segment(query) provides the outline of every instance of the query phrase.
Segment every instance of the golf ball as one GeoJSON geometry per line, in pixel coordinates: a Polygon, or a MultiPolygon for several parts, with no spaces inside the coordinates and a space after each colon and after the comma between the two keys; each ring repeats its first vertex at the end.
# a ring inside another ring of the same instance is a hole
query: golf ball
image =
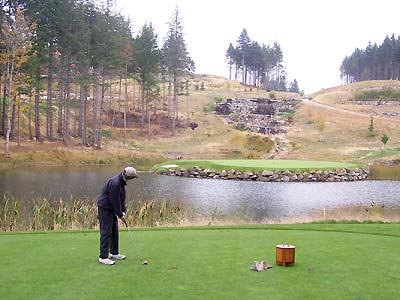
{"type": "Polygon", "coordinates": [[[143,265],[147,265],[148,263],[147,259],[146,261],[145,259],[143,262],[143,265]]]}

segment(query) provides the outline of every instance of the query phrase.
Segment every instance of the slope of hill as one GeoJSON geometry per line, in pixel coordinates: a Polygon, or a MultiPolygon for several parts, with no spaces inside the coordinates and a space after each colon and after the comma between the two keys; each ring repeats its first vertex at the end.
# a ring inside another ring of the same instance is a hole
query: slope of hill
{"type": "MultiPolygon", "coordinates": [[[[121,126],[111,126],[111,122],[105,121],[103,130],[106,134],[102,151],[94,150],[80,144],[79,138],[72,139],[71,143],[67,148],[61,141],[41,143],[24,139],[19,148],[14,140],[11,145],[11,153],[6,157],[2,153],[0,160],[3,164],[37,163],[56,164],[101,163],[124,163],[130,161],[141,161],[144,168],[158,161],[180,157],[187,159],[248,158],[268,158],[269,154],[249,148],[247,144],[248,132],[239,131],[223,121],[222,117],[210,112],[209,106],[217,100],[228,98],[249,98],[253,97],[270,98],[272,93],[252,87],[243,87],[239,82],[212,75],[195,75],[189,78],[190,96],[180,96],[179,108],[182,125],[173,138],[160,117],[152,119],[149,135],[147,126],[143,133],[139,127],[140,121],[139,114],[134,109],[128,121],[128,139],[126,147],[122,142],[123,132],[121,126]],[[189,129],[188,121],[197,123],[198,127],[194,130],[189,129]]],[[[294,125],[288,128],[288,134],[268,136],[276,144],[284,145],[284,150],[275,155],[276,158],[286,159],[333,160],[367,163],[379,159],[392,160],[400,158],[400,118],[388,118],[381,114],[383,107],[371,107],[345,104],[346,100],[352,99],[359,90],[380,89],[387,87],[400,87],[400,81],[370,81],[326,89],[311,95],[311,101],[303,101],[293,116],[294,125]],[[383,133],[390,139],[384,149],[381,140],[383,133]],[[373,130],[370,129],[373,114],[373,130]]],[[[295,93],[273,93],[277,99],[300,97],[295,93]]],[[[129,102],[136,103],[139,93],[130,87],[129,94],[132,98],[129,102]]],[[[27,132],[27,123],[22,119],[23,132],[27,132]]],[[[398,107],[384,107],[389,110],[400,110],[398,107]]],[[[0,147],[4,148],[4,141],[0,140],[0,147]]]]}

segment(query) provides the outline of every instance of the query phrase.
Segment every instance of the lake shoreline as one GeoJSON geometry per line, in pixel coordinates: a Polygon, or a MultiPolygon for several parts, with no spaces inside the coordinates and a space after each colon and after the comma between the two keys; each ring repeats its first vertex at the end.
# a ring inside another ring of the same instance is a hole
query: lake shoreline
{"type": "Polygon", "coordinates": [[[254,181],[269,182],[336,182],[359,181],[363,181],[368,180],[369,171],[367,168],[347,169],[347,168],[335,170],[318,170],[300,171],[296,172],[288,170],[265,170],[257,172],[255,171],[242,171],[233,169],[218,171],[203,167],[197,166],[188,169],[180,168],[166,168],[155,172],[158,174],[163,175],[194,178],[229,180],[254,181]]]}

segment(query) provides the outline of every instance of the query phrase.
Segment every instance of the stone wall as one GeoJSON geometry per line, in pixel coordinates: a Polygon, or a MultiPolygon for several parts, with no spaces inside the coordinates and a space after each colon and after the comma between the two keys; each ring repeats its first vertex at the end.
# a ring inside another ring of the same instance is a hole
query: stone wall
{"type": "Polygon", "coordinates": [[[400,100],[383,100],[377,99],[375,100],[352,100],[344,101],[343,104],[348,105],[362,105],[381,106],[399,106],[400,104],[400,100]]]}
{"type": "Polygon", "coordinates": [[[203,178],[229,180],[262,181],[260,182],[338,182],[355,181],[368,180],[369,169],[350,169],[326,170],[325,171],[319,170],[313,170],[301,172],[292,172],[288,170],[284,171],[279,171],[265,170],[261,172],[230,170],[217,171],[196,166],[190,169],[173,168],[169,169],[164,169],[158,172],[158,174],[173,176],[177,176],[195,178],[203,178]]]}

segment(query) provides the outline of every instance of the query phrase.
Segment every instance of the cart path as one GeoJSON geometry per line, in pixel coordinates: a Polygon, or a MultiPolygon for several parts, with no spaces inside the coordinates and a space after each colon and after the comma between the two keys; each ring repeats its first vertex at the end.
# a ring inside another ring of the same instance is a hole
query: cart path
{"type": "MultiPolygon", "coordinates": [[[[370,118],[372,116],[366,113],[356,112],[355,112],[336,107],[320,103],[314,101],[310,101],[309,99],[302,98],[304,99],[301,99],[303,103],[314,106],[339,112],[341,112],[353,115],[370,118]]],[[[379,116],[374,116],[373,115],[374,119],[379,119],[387,121],[391,121],[396,123],[400,123],[400,120],[398,119],[393,119],[385,117],[379,116]]]]}

